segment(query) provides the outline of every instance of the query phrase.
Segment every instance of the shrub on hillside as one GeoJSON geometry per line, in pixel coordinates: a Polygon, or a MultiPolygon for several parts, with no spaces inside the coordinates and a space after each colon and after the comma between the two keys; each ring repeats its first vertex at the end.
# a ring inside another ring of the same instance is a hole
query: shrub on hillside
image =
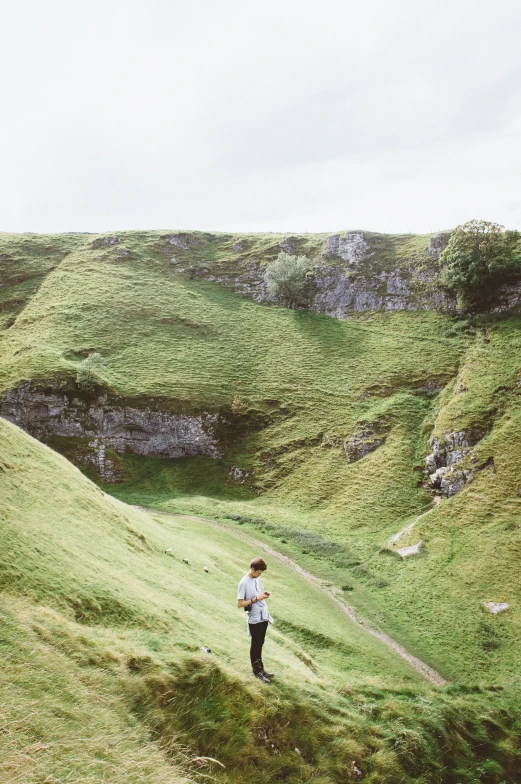
{"type": "Polygon", "coordinates": [[[268,264],[266,268],[265,277],[268,293],[279,301],[282,305],[292,308],[305,304],[308,296],[309,283],[310,261],[306,256],[294,256],[282,251],[275,260],[268,264]]]}
{"type": "Polygon", "coordinates": [[[441,254],[440,259],[443,266],[442,273],[442,282],[457,295],[461,308],[465,310],[478,310],[490,300],[495,286],[509,279],[521,276],[521,250],[519,246],[520,234],[516,231],[505,231],[502,225],[482,220],[472,220],[454,229],[448,244],[441,254]]]}
{"type": "Polygon", "coordinates": [[[247,414],[248,408],[247,404],[240,399],[239,396],[235,395],[232,402],[231,406],[232,412],[235,416],[242,416],[247,414]]]}
{"type": "Polygon", "coordinates": [[[103,357],[98,353],[93,353],[80,363],[77,371],[76,380],[80,389],[86,392],[90,392],[103,381],[100,376],[103,366],[103,357]]]}

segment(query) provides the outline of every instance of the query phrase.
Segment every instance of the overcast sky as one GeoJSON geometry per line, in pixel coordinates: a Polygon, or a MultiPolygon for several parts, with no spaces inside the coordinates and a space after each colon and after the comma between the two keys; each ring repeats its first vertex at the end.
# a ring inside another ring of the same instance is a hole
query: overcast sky
{"type": "Polygon", "coordinates": [[[146,228],[292,232],[361,229],[394,232],[429,232],[452,227],[471,218],[486,218],[521,230],[521,3],[517,0],[286,0],[44,0],[21,0],[3,4],[1,13],[0,231],[103,231],[146,228]]]}

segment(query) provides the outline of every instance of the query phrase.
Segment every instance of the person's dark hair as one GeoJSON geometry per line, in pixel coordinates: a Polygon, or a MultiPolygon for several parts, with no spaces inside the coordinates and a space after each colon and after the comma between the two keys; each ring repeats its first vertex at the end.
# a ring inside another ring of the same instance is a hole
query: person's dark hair
{"type": "Polygon", "coordinates": [[[253,559],[250,565],[250,569],[251,568],[254,570],[260,570],[264,571],[267,569],[267,565],[263,559],[259,557],[253,559]]]}

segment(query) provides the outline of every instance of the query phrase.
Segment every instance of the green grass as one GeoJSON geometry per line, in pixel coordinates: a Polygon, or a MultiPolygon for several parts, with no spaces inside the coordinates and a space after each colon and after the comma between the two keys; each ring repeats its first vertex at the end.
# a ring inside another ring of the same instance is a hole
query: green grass
{"type": "MultiPolygon", "coordinates": [[[[90,352],[99,351],[104,359],[103,380],[113,394],[145,404],[151,397],[176,411],[218,411],[230,420],[225,467],[228,471],[234,464],[253,473],[253,491],[288,499],[303,510],[320,509],[330,529],[347,534],[357,524],[379,536],[383,522],[409,514],[426,505],[425,493],[417,487],[411,464],[418,446],[422,422],[433,410],[428,384],[442,384],[457,373],[458,363],[468,339],[458,333],[454,338],[451,318],[431,313],[383,313],[343,323],[310,313],[263,306],[234,295],[229,289],[181,274],[162,252],[164,244],[157,235],[127,236],[122,244],[129,248],[129,257],[115,257],[117,249],[92,248],[91,237],[52,270],[12,327],[3,335],[0,374],[4,390],[28,379],[44,385],[51,378],[73,385],[80,361],[90,352]],[[340,443],[361,423],[385,418],[390,428],[385,446],[362,462],[347,466],[340,443]],[[231,408],[234,398],[243,402],[245,415],[233,417],[231,408]]],[[[217,255],[216,244],[203,238],[192,254],[197,259],[206,252],[217,255]]],[[[278,247],[275,237],[256,238],[265,251],[278,247]]],[[[227,240],[223,240],[219,264],[227,261],[227,240]]]]}
{"type": "MultiPolygon", "coordinates": [[[[0,610],[0,653],[2,657],[0,688],[2,703],[0,710],[0,782],[30,784],[44,781],[111,782],[122,784],[150,781],[164,783],[189,781],[178,767],[173,767],[158,745],[152,741],[148,728],[138,721],[129,710],[122,690],[116,687],[112,669],[117,666],[118,657],[108,646],[104,649],[94,643],[97,635],[81,633],[67,618],[45,607],[37,607],[28,601],[11,595],[2,599],[0,610]]],[[[184,762],[181,746],[175,759],[184,762]]]]}
{"type": "MultiPolygon", "coordinates": [[[[210,623],[199,605],[207,587],[202,572],[192,585],[183,566],[163,554],[174,538],[190,557],[229,563],[219,574],[219,591],[235,581],[244,559],[233,527],[268,543],[340,588],[363,614],[462,689],[429,697],[403,664],[349,629],[350,654],[333,631],[342,622],[319,602],[310,619],[280,613],[281,626],[270,635],[273,656],[286,681],[285,706],[306,705],[310,728],[330,721],[336,750],[326,760],[309,733],[309,753],[299,774],[304,781],[311,769],[333,780],[349,780],[349,742],[366,763],[365,772],[388,769],[390,780],[467,781],[465,773],[410,772],[404,765],[408,754],[436,760],[444,731],[469,739],[467,751],[446,740],[452,770],[466,765],[476,781],[502,781],[493,765],[505,765],[496,748],[489,766],[471,742],[492,729],[476,715],[506,704],[499,688],[518,693],[520,496],[519,320],[515,315],[480,317],[468,323],[430,312],[371,313],[340,322],[317,314],[260,305],[206,279],[212,274],[230,283],[251,262],[264,264],[278,254],[283,236],[183,234],[186,249],[167,244],[167,232],[123,233],[114,247],[95,235],[1,236],[0,263],[5,284],[0,290],[0,390],[6,391],[25,381],[79,395],[75,380],[80,363],[92,351],[103,355],[102,389],[115,400],[191,413],[219,412],[224,457],[161,461],[126,454],[116,458],[125,482],[102,489],[126,502],[159,509],[152,517],[107,498],[53,454],[19,443],[19,466],[0,473],[0,482],[15,477],[3,514],[5,556],[0,573],[9,601],[10,646],[18,634],[27,646],[43,644],[28,619],[71,638],[67,678],[92,665],[75,627],[92,629],[89,638],[103,660],[114,647],[116,658],[101,674],[116,686],[118,716],[140,718],[124,742],[142,747],[146,733],[165,748],[176,739],[180,776],[189,775],[184,747],[217,753],[224,740],[195,738],[191,717],[186,725],[165,715],[161,694],[129,674],[124,661],[134,656],[153,657],[152,670],[162,683],[193,682],[192,711],[200,711],[199,666],[228,693],[258,700],[254,685],[235,675],[244,663],[244,640],[228,601],[216,599],[229,633],[217,659],[205,662],[197,653],[205,636],[222,635],[222,625],[210,623]],[[390,537],[433,504],[421,473],[430,435],[471,428],[485,433],[475,450],[475,481],[420,520],[405,543],[425,542],[420,556],[403,561],[387,548],[390,537]],[[355,463],[346,460],[342,441],[371,422],[385,433],[385,444],[355,463]],[[384,692],[393,718],[364,710],[366,689],[384,692]],[[483,601],[508,601],[511,609],[495,618],[484,611],[483,601]],[[404,685],[413,679],[413,691],[433,707],[424,726],[420,705],[404,685]],[[231,531],[219,533],[193,518],[194,514],[223,522],[231,531]],[[42,471],[48,460],[45,479],[26,467],[30,454],[42,471]],[[231,478],[235,466],[250,474],[244,485],[231,478]],[[466,721],[465,730],[450,718],[457,704],[466,721]],[[34,490],[37,480],[45,490],[43,507],[34,490]],[[400,722],[408,724],[402,744],[400,722]]],[[[428,237],[366,235],[374,254],[362,274],[424,267],[428,237]]],[[[316,258],[325,246],[325,235],[297,236],[294,251],[316,258]]],[[[305,591],[292,574],[272,571],[281,597],[305,591]]],[[[55,439],[51,445],[79,462],[85,445],[81,439],[55,439]]],[[[498,745],[517,743],[517,724],[505,717],[498,745]]],[[[231,780],[240,780],[238,745],[230,739],[231,780]]],[[[289,775],[270,758],[268,775],[285,781],[289,775]]],[[[91,730],[111,723],[109,707],[91,730]]]]}
{"type": "Polygon", "coordinates": [[[518,760],[515,695],[480,688],[433,690],[405,663],[348,620],[328,597],[274,558],[264,579],[273,592],[271,607],[277,622],[269,631],[265,659],[278,670],[278,681],[268,688],[254,682],[248,672],[244,613],[235,608],[235,586],[253,552],[231,531],[214,528],[192,518],[148,514],[107,497],[66,460],[7,423],[0,421],[0,483],[3,497],[0,578],[2,582],[0,648],[2,652],[1,695],[0,771],[1,781],[155,782],[203,780],[201,773],[239,784],[261,768],[266,782],[317,780],[331,784],[350,780],[356,764],[366,782],[459,781],[470,784],[482,770],[494,771],[487,781],[512,781],[518,760]],[[196,767],[196,756],[214,756],[226,766],[225,771],[211,763],[201,770],[196,767]],[[203,645],[212,647],[212,654],[200,653],[203,645]],[[166,546],[173,547],[174,556],[165,555],[166,546]]]}
{"type": "MultiPolygon", "coordinates": [[[[247,658],[246,616],[235,608],[235,587],[253,557],[249,548],[226,531],[216,531],[190,517],[151,516],[104,495],[65,460],[36,442],[32,442],[32,465],[28,469],[27,436],[2,421],[3,451],[2,464],[11,466],[2,471],[3,498],[2,523],[4,549],[0,571],[2,590],[29,596],[75,618],[80,622],[99,622],[147,628],[160,634],[173,634],[178,642],[197,650],[210,640],[222,640],[211,645],[220,659],[244,671],[247,658]],[[47,487],[36,515],[36,478],[47,487]],[[168,547],[174,548],[174,556],[164,554],[168,547]],[[203,571],[205,564],[210,570],[210,576],[203,571]],[[188,557],[190,566],[182,562],[188,557]]],[[[328,599],[322,597],[300,577],[278,563],[273,565],[268,575],[274,594],[280,593],[280,615],[322,634],[329,633],[332,649],[336,637],[348,636],[353,647],[350,670],[358,680],[362,674],[373,676],[395,669],[397,677],[417,678],[414,672],[368,640],[363,632],[350,624],[328,599]],[[302,597],[297,608],[291,605],[291,595],[302,597]]],[[[276,626],[274,630],[274,658],[281,669],[295,667],[297,679],[317,681],[314,671],[305,669],[297,655],[283,646],[278,650],[276,626]]],[[[345,661],[340,661],[332,672],[333,679],[341,672],[344,679],[345,661]]]]}

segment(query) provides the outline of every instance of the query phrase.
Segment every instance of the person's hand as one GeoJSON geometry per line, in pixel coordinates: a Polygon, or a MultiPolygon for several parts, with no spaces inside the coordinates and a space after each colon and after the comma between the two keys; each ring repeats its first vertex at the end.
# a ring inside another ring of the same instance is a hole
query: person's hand
{"type": "Polygon", "coordinates": [[[269,598],[270,594],[270,593],[265,591],[265,592],[261,594],[258,596],[258,600],[261,601],[266,599],[269,598]]]}

